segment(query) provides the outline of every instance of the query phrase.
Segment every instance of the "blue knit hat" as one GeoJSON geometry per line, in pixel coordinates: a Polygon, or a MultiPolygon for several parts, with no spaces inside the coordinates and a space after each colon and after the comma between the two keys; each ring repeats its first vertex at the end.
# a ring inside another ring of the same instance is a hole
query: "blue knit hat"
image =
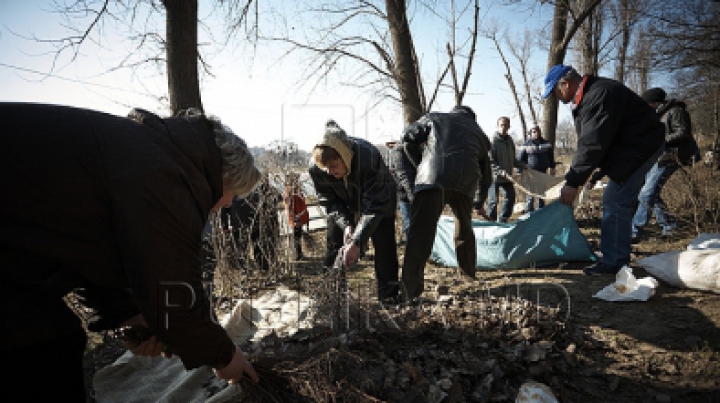
{"type": "Polygon", "coordinates": [[[557,83],[571,68],[570,66],[567,66],[560,64],[553,66],[547,74],[544,80],[545,88],[542,97],[544,99],[548,97],[557,83]]]}

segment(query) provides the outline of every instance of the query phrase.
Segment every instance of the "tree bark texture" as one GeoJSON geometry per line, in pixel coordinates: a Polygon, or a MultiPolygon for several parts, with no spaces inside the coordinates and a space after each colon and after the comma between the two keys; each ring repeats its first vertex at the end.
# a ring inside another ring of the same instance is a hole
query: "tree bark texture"
{"type": "Polygon", "coordinates": [[[391,35],[395,65],[392,71],[401,99],[404,120],[406,124],[412,123],[421,117],[425,112],[422,107],[421,99],[418,82],[419,78],[419,70],[413,59],[411,34],[406,14],[406,0],[386,0],[386,7],[389,29],[391,35]]]}
{"type": "Polygon", "coordinates": [[[198,0],[163,0],[163,4],[166,10],[166,45],[168,89],[171,113],[175,115],[181,110],[193,107],[203,110],[200,92],[198,69],[198,50],[197,37],[198,15],[198,0]]]}

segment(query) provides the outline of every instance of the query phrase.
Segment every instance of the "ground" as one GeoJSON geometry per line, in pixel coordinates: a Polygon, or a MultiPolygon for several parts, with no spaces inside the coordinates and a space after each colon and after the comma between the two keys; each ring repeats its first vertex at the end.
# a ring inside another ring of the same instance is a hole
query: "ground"
{"type": "MultiPolygon", "coordinates": [[[[246,401],[280,401],[505,402],[514,402],[520,386],[529,379],[548,385],[560,402],[720,402],[720,294],[675,288],[661,282],[655,293],[647,302],[607,302],[592,297],[595,293],[613,281],[613,277],[591,277],[583,275],[581,262],[558,267],[479,272],[475,281],[461,277],[458,270],[428,263],[426,271],[428,304],[387,308],[399,328],[358,329],[347,333],[318,328],[284,341],[272,341],[283,346],[284,355],[255,357],[257,367],[265,379],[262,390],[249,386],[246,401]],[[442,315],[435,309],[442,294],[454,297],[442,305],[442,315]],[[558,287],[549,284],[561,284],[568,296],[558,287]],[[512,307],[504,311],[506,302],[512,307]]],[[[686,225],[668,239],[651,232],[634,249],[634,262],[645,256],[671,250],[682,250],[697,233],[696,229],[686,225]]],[[[99,341],[96,334],[87,359],[88,381],[96,369],[108,364],[122,351],[113,341],[99,341]]],[[[320,250],[306,251],[310,259],[292,264],[309,280],[320,277],[320,250]]],[[[373,278],[371,249],[364,260],[349,274],[350,278],[373,278]]],[[[597,247],[597,219],[578,220],[591,245],[597,247]]],[[[634,274],[639,278],[649,275],[633,262],[634,274]]]]}

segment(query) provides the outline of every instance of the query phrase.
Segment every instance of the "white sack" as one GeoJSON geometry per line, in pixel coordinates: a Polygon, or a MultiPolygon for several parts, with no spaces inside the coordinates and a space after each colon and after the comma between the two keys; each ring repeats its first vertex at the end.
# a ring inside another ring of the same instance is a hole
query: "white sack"
{"type": "Polygon", "coordinates": [[[637,263],[654,276],[673,286],[681,288],[687,288],[720,293],[720,249],[673,251],[650,256],[639,261],[637,263]]]}
{"type": "Polygon", "coordinates": [[[720,249],[720,234],[714,233],[715,234],[703,233],[696,238],[690,242],[687,248],[689,250],[699,250],[716,249],[720,249]]]}

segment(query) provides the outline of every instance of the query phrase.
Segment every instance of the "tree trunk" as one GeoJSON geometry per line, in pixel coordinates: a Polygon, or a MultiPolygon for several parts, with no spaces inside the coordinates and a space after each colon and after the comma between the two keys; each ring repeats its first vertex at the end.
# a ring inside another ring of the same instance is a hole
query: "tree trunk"
{"type": "Polygon", "coordinates": [[[621,26],[622,31],[619,40],[617,62],[615,74],[615,79],[621,83],[625,83],[625,75],[628,50],[630,45],[631,33],[630,15],[628,0],[620,0],[618,3],[619,10],[617,10],[619,23],[621,26]]]}
{"type": "Polygon", "coordinates": [[[200,92],[198,70],[198,46],[197,42],[198,0],[162,0],[166,11],[166,44],[168,89],[171,113],[175,115],[181,110],[193,107],[203,110],[200,92]]]}
{"type": "MultiPolygon", "coordinates": [[[[555,65],[562,63],[565,57],[566,51],[566,47],[563,43],[567,26],[567,21],[569,10],[567,0],[559,0],[556,4],[554,12],[552,32],[550,48],[548,56],[547,72],[555,65]]],[[[555,147],[557,121],[559,102],[554,96],[550,96],[544,101],[543,116],[543,127],[542,131],[552,146],[555,147]]]]}
{"type": "Polygon", "coordinates": [[[412,45],[412,39],[406,13],[406,0],[386,0],[386,5],[389,29],[391,35],[395,65],[391,72],[397,84],[401,99],[404,120],[406,124],[412,123],[421,117],[425,112],[422,107],[418,82],[419,76],[417,67],[413,60],[412,45]]]}

